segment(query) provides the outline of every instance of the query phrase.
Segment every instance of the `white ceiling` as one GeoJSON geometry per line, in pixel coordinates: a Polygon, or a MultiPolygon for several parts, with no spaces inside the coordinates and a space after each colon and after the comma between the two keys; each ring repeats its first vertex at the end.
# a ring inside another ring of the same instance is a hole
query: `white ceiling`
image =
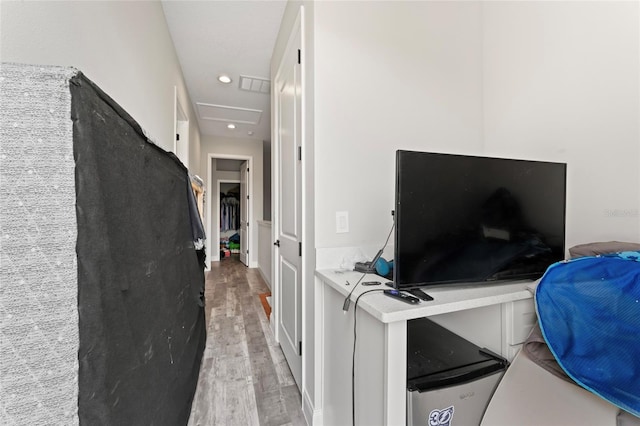
{"type": "Polygon", "coordinates": [[[240,89],[240,75],[270,80],[270,61],[285,7],[287,1],[269,0],[256,1],[234,0],[183,1],[173,0],[163,0],[162,4],[169,29],[182,69],[188,92],[198,119],[198,124],[202,135],[259,139],[270,142],[270,97],[268,93],[252,92],[240,89]],[[227,74],[234,80],[226,85],[216,79],[221,74],[227,74]],[[226,127],[229,122],[236,124],[236,129],[231,130],[226,127]]]}

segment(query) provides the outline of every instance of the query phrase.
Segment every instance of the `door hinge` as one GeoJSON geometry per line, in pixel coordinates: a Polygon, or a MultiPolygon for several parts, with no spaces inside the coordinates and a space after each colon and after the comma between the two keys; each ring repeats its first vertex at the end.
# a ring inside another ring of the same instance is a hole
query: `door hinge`
{"type": "Polygon", "coordinates": [[[246,172],[248,173],[249,172],[249,168],[247,166],[246,172]]]}
{"type": "Polygon", "coordinates": [[[250,199],[249,195],[247,195],[247,199],[250,199]]]}
{"type": "Polygon", "coordinates": [[[302,159],[302,148],[300,145],[298,148],[298,160],[301,161],[302,159]]]}
{"type": "Polygon", "coordinates": [[[302,244],[303,243],[299,242],[299,256],[302,256],[302,244]]]}
{"type": "Polygon", "coordinates": [[[176,141],[179,141],[180,139],[180,135],[178,134],[176,134],[176,141]]]}
{"type": "Polygon", "coordinates": [[[301,64],[301,49],[298,49],[298,64],[301,64]]]}
{"type": "Polygon", "coordinates": [[[302,356],[302,343],[303,342],[299,341],[298,350],[299,356],[302,356]]]}

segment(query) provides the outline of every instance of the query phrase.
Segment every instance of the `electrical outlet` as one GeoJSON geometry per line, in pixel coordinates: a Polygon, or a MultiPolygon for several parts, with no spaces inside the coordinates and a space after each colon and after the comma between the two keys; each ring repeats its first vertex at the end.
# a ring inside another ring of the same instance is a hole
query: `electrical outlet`
{"type": "Polygon", "coordinates": [[[349,231],[349,221],[348,212],[346,211],[342,211],[340,212],[336,212],[336,233],[348,233],[349,231]]]}

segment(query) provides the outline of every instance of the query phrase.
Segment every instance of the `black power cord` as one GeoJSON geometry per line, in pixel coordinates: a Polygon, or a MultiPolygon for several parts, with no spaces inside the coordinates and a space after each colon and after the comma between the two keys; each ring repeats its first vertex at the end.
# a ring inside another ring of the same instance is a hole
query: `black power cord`
{"type": "MultiPolygon", "coordinates": [[[[346,297],[343,303],[343,311],[347,312],[349,309],[350,304],[351,300],[350,299],[353,292],[358,285],[366,275],[367,274],[362,274],[362,275],[358,280],[349,293],[346,297]]],[[[346,284],[349,284],[348,280],[346,284]]]]}
{"type": "Polygon", "coordinates": [[[355,426],[355,361],[356,349],[357,327],[357,308],[359,299],[364,295],[369,293],[376,292],[383,292],[383,289],[372,289],[363,292],[359,294],[355,301],[354,308],[354,318],[353,341],[352,364],[352,375],[351,379],[352,389],[352,425],[355,426]]]}
{"type": "MultiPolygon", "coordinates": [[[[346,297],[343,303],[343,311],[347,312],[349,309],[351,296],[353,293],[355,289],[365,276],[367,274],[363,274],[359,280],[358,280],[349,293],[346,297]]],[[[393,223],[386,240],[381,250],[379,251],[381,252],[385,249],[387,245],[394,228],[395,224],[396,223],[393,223]]],[[[364,294],[366,293],[361,293],[364,294]]],[[[359,295],[358,298],[360,297],[359,295]]]]}
{"type": "MultiPolygon", "coordinates": [[[[352,359],[352,376],[351,380],[352,388],[352,424],[355,426],[355,355],[356,351],[357,323],[357,307],[359,299],[366,294],[374,292],[380,292],[385,291],[382,289],[370,289],[359,294],[355,301],[354,314],[354,335],[352,359]]],[[[344,300],[343,305],[343,311],[346,313],[349,309],[351,298],[351,296],[358,285],[366,275],[365,272],[358,280],[344,300]]],[[[392,225],[386,240],[380,252],[382,252],[386,247],[394,228],[395,223],[392,225]]]]}

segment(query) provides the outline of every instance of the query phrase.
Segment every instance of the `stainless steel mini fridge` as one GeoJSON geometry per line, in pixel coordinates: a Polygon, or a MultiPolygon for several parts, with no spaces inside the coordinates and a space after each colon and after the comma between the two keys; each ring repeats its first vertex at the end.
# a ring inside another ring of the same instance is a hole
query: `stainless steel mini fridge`
{"type": "Polygon", "coordinates": [[[466,340],[432,321],[424,318],[407,321],[407,425],[412,426],[468,426],[479,425],[489,401],[508,364],[507,360],[466,340]]]}

